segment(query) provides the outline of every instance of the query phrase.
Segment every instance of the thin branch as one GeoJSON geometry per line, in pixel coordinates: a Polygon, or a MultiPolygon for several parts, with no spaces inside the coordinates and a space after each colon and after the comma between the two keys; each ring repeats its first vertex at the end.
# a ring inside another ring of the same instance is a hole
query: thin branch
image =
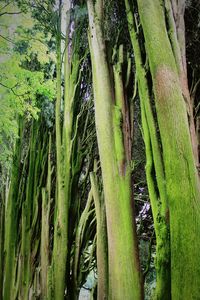
{"type": "Polygon", "coordinates": [[[18,12],[6,12],[0,13],[0,17],[4,15],[14,15],[23,13],[20,11],[18,12]]]}
{"type": "Polygon", "coordinates": [[[29,93],[19,94],[17,94],[14,90],[14,89],[17,85],[18,84],[14,85],[16,86],[10,87],[6,85],[1,82],[0,81],[0,85],[12,91],[12,93],[16,96],[20,97],[25,95],[29,93]]]}
{"type": "Polygon", "coordinates": [[[15,41],[14,43],[10,38],[6,37],[4,37],[4,36],[0,34],[0,37],[11,43],[15,45],[15,41]]]}
{"type": "Polygon", "coordinates": [[[11,5],[11,1],[9,2],[0,8],[0,12],[1,11],[6,8],[10,3],[11,5]]]}
{"type": "Polygon", "coordinates": [[[46,46],[47,46],[47,43],[46,43],[42,40],[38,38],[35,38],[31,36],[27,35],[27,36],[20,34],[19,33],[19,37],[20,37],[22,41],[26,41],[29,42],[31,40],[37,41],[46,46]]]}

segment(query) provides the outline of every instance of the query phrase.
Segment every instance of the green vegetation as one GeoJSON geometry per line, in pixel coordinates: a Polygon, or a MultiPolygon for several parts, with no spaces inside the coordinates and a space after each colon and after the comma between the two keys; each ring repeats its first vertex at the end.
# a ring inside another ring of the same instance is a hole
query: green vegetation
{"type": "Polygon", "coordinates": [[[200,245],[200,215],[199,208],[200,192],[199,173],[200,121],[199,98],[200,94],[199,75],[200,69],[198,29],[200,17],[200,5],[194,0],[187,1],[161,0],[148,1],[140,0],[78,0],[6,1],[0,3],[0,101],[1,105],[0,116],[0,300],[76,300],[84,297],[88,299],[129,300],[165,300],[198,300],[200,292],[200,270],[198,252],[200,245]]]}

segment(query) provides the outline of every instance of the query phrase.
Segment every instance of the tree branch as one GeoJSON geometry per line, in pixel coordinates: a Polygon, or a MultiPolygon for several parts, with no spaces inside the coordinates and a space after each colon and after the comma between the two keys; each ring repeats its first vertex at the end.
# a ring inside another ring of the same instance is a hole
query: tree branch
{"type": "Polygon", "coordinates": [[[6,12],[0,13],[0,17],[4,15],[12,15],[19,14],[23,13],[20,11],[18,12],[6,12]]]}
{"type": "Polygon", "coordinates": [[[7,7],[7,6],[11,4],[11,1],[5,4],[5,5],[0,8],[0,12],[1,11],[7,7]]]}
{"type": "Polygon", "coordinates": [[[14,89],[17,85],[17,84],[12,87],[10,87],[6,85],[1,82],[0,81],[0,85],[12,91],[12,93],[16,96],[20,97],[25,95],[29,93],[20,94],[17,94],[14,90],[14,89]]]}
{"type": "Polygon", "coordinates": [[[14,43],[10,38],[6,37],[4,37],[4,36],[0,34],[0,37],[11,43],[15,45],[15,41],[14,43]]]}

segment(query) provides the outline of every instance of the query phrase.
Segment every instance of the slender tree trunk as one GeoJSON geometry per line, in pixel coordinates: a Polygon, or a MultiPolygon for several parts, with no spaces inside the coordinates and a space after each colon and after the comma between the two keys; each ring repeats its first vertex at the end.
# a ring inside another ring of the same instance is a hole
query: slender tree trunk
{"type": "MultiPolygon", "coordinates": [[[[54,297],[59,300],[64,298],[66,286],[69,292],[66,278],[71,275],[67,273],[67,262],[69,259],[70,252],[68,248],[69,242],[69,211],[72,194],[71,187],[74,179],[73,168],[73,163],[74,165],[72,150],[74,142],[77,137],[77,127],[73,133],[74,122],[78,123],[78,118],[75,114],[74,106],[75,106],[76,93],[80,78],[80,63],[78,51],[78,48],[69,42],[70,28],[70,14],[71,2],[66,0],[65,5],[64,13],[68,12],[65,20],[66,32],[66,37],[64,45],[64,102],[64,114],[63,127],[61,124],[61,115],[62,90],[61,86],[62,82],[61,78],[62,70],[61,43],[61,36],[58,36],[57,41],[57,89],[56,112],[56,140],[57,172],[57,190],[55,214],[54,244],[53,251],[54,297]]],[[[60,12],[60,21],[61,19],[61,10],[60,12]]]]}
{"type": "Polygon", "coordinates": [[[23,131],[22,125],[22,121],[20,118],[19,125],[19,138],[16,143],[15,151],[13,161],[12,173],[11,182],[9,190],[8,199],[5,212],[5,236],[4,247],[5,255],[4,274],[3,297],[4,300],[11,300],[14,292],[15,274],[14,272],[16,264],[15,257],[16,252],[17,230],[17,223],[18,205],[17,201],[18,197],[18,191],[20,179],[20,175],[19,170],[21,170],[20,166],[21,152],[21,145],[22,129],[23,131]]]}
{"type": "Polygon", "coordinates": [[[108,275],[108,267],[107,246],[107,236],[106,221],[105,206],[101,198],[99,193],[98,186],[97,178],[95,172],[91,172],[90,174],[90,178],[93,197],[94,199],[96,215],[97,223],[97,229],[96,227],[97,235],[97,265],[98,277],[98,281],[97,286],[98,284],[97,296],[99,300],[108,299],[108,284],[109,280],[108,275]]]}
{"type": "Polygon", "coordinates": [[[28,176],[26,184],[26,190],[25,199],[23,200],[22,209],[22,245],[21,249],[22,263],[21,288],[21,295],[22,299],[28,299],[29,290],[31,285],[31,246],[31,236],[33,228],[31,227],[32,221],[32,217],[34,194],[34,177],[36,162],[36,138],[38,131],[38,124],[33,121],[31,132],[30,141],[28,173],[28,176]]]}
{"type": "Polygon", "coordinates": [[[51,161],[51,137],[50,135],[49,142],[48,164],[47,182],[46,186],[47,187],[42,189],[42,214],[41,235],[41,251],[40,249],[41,255],[41,291],[42,299],[46,300],[47,299],[48,291],[48,278],[49,262],[50,254],[49,235],[50,227],[49,220],[50,216],[51,196],[51,182],[52,178],[51,176],[52,172],[51,161]]]}
{"type": "Polygon", "coordinates": [[[75,300],[78,299],[79,289],[79,283],[80,285],[79,278],[79,271],[80,263],[81,251],[86,223],[91,212],[92,196],[92,192],[90,191],[88,195],[88,198],[84,209],[82,213],[77,227],[75,239],[74,260],[73,258],[72,281],[72,285],[73,285],[71,294],[71,298],[75,300]]]}
{"type": "Polygon", "coordinates": [[[3,283],[4,275],[3,277],[4,271],[4,230],[5,224],[4,226],[5,214],[5,193],[3,190],[2,195],[1,197],[0,195],[0,300],[3,300],[3,283]]]}
{"type": "Polygon", "coordinates": [[[133,212],[133,206],[131,188],[131,172],[130,165],[126,158],[124,143],[120,126],[123,116],[119,103],[114,104],[112,84],[109,72],[108,64],[106,58],[105,46],[102,34],[101,12],[95,8],[93,1],[89,0],[88,5],[90,34],[89,38],[92,63],[95,110],[95,116],[98,144],[100,154],[103,182],[105,200],[108,236],[109,285],[109,299],[142,299],[142,293],[135,228],[133,212]]]}
{"type": "Polygon", "coordinates": [[[180,0],[176,1],[172,0],[165,0],[166,16],[167,23],[168,29],[168,33],[172,48],[177,68],[181,86],[183,96],[187,110],[189,126],[193,152],[197,168],[199,165],[198,147],[197,134],[195,128],[194,115],[193,111],[194,107],[193,99],[190,93],[188,85],[187,71],[186,56],[185,30],[184,16],[185,10],[185,0],[180,0]]]}
{"type": "Polygon", "coordinates": [[[62,97],[61,94],[61,40],[59,36],[57,39],[57,89],[56,112],[56,153],[57,161],[56,159],[57,169],[57,193],[56,197],[55,218],[54,238],[53,255],[53,274],[54,294],[55,300],[60,300],[64,299],[65,288],[66,284],[65,282],[66,270],[67,249],[68,237],[68,205],[65,193],[64,191],[65,187],[64,177],[63,170],[63,154],[61,140],[61,123],[60,114],[62,97]]]}

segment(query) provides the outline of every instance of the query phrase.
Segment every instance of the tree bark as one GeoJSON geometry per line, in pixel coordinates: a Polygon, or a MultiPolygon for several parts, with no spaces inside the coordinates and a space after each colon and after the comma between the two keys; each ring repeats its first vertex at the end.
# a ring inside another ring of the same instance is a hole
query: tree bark
{"type": "Polygon", "coordinates": [[[153,85],[157,118],[163,152],[163,157],[167,196],[167,200],[169,205],[170,223],[171,272],[171,295],[172,299],[198,299],[200,291],[200,279],[199,275],[200,271],[199,260],[197,253],[200,246],[199,232],[200,224],[199,206],[200,192],[199,182],[191,141],[187,117],[187,113],[174,55],[172,49],[166,27],[164,9],[159,0],[147,2],[143,0],[137,0],[138,8],[144,35],[146,51],[149,61],[150,69],[153,85]]]}
{"type": "Polygon", "coordinates": [[[89,37],[90,49],[92,64],[95,111],[95,118],[98,144],[100,156],[102,173],[106,212],[108,235],[108,251],[109,273],[109,290],[108,299],[142,299],[142,292],[138,253],[134,219],[131,181],[131,173],[130,162],[126,160],[123,134],[120,128],[120,124],[123,119],[121,108],[118,104],[114,105],[113,90],[106,55],[105,45],[102,33],[101,13],[97,10],[96,12],[93,0],[86,1],[88,5],[90,33],[89,37]]]}
{"type": "Polygon", "coordinates": [[[106,223],[105,206],[103,202],[101,200],[98,188],[98,184],[95,172],[91,172],[90,174],[90,178],[93,197],[95,205],[96,216],[97,222],[97,229],[96,227],[97,235],[97,262],[98,280],[98,284],[97,282],[98,288],[97,295],[99,300],[104,299],[104,300],[108,299],[108,284],[109,280],[108,275],[108,267],[107,246],[107,234],[106,223]]]}
{"type": "Polygon", "coordinates": [[[18,198],[18,190],[20,181],[20,177],[19,170],[21,170],[20,166],[21,152],[21,146],[22,148],[21,140],[23,128],[23,123],[21,119],[19,121],[19,138],[16,143],[14,156],[13,161],[12,174],[7,203],[5,210],[5,231],[4,248],[5,254],[4,271],[3,300],[11,300],[14,292],[15,277],[14,274],[16,264],[15,257],[16,252],[17,230],[17,226],[18,204],[17,202],[18,198]]]}
{"type": "Polygon", "coordinates": [[[168,209],[167,200],[166,187],[164,183],[165,181],[164,168],[162,158],[161,150],[159,146],[155,120],[154,119],[148,82],[146,76],[146,71],[143,65],[140,47],[138,39],[139,39],[136,22],[129,1],[125,0],[129,30],[132,44],[134,51],[134,56],[136,68],[136,76],[135,80],[138,86],[138,90],[140,99],[141,112],[143,135],[145,145],[146,159],[146,177],[153,215],[156,238],[156,258],[155,262],[156,272],[156,289],[155,291],[156,299],[170,299],[171,295],[170,288],[171,290],[170,273],[170,256],[169,233],[169,222],[167,216],[168,209]]]}

